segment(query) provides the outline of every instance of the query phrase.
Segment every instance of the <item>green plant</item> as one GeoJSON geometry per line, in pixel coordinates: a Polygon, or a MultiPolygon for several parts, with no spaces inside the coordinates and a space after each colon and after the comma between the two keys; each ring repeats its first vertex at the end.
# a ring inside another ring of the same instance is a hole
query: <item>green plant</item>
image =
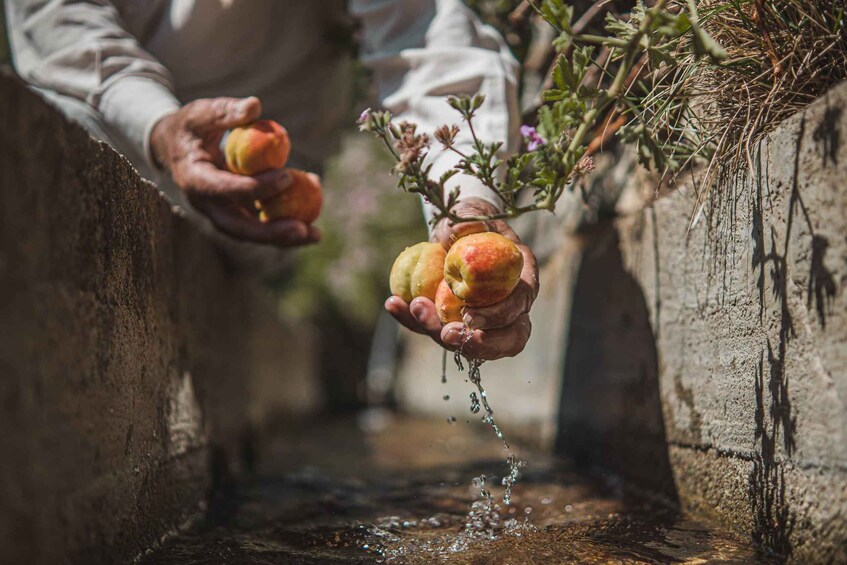
{"type": "Polygon", "coordinates": [[[406,192],[419,194],[437,209],[432,221],[448,218],[454,222],[510,218],[538,210],[554,211],[558,199],[579,178],[592,170],[592,141],[606,133],[613,121],[623,142],[636,146],[642,164],[655,167],[663,173],[678,171],[682,165],[708,149],[698,131],[681,76],[687,72],[680,62],[705,59],[714,64],[726,54],[701,25],[694,0],[668,7],[669,0],[658,0],[649,8],[639,0],[626,18],[607,13],[604,35],[586,34],[573,22],[574,8],[562,0],[544,0],[528,4],[558,32],[553,42],[556,55],[549,86],[543,91],[543,103],[537,112],[537,127],[525,126],[521,129],[527,148],[504,161],[498,156],[503,143],[479,140],[473,126],[474,115],[485,101],[481,96],[448,98],[473,139],[471,152],[460,151],[454,142],[461,129],[456,125],[444,125],[436,130],[433,137],[447,149],[461,156],[456,166],[436,179],[430,177],[431,167],[425,160],[431,139],[409,122],[395,123],[388,112],[364,111],[359,120],[360,130],[372,132],[381,139],[397,163],[393,170],[399,174],[398,186],[406,192]],[[491,189],[501,203],[501,212],[489,216],[459,217],[451,210],[458,199],[458,190],[445,191],[445,183],[458,172],[474,176],[491,189]]]}

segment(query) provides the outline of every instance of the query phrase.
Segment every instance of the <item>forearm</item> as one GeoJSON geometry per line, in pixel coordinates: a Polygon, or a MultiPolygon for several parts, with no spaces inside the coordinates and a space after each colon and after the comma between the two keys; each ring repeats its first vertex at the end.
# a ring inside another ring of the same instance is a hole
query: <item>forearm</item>
{"type": "Polygon", "coordinates": [[[16,70],[27,81],[39,87],[84,101],[102,115],[105,124],[115,136],[119,136],[149,158],[149,136],[153,126],[161,117],[177,109],[180,105],[173,93],[172,81],[168,72],[153,56],[146,52],[128,30],[114,6],[106,1],[71,2],[66,0],[37,1],[33,0],[5,0],[9,24],[11,53],[16,70]]]}
{"type": "MultiPolygon", "coordinates": [[[[517,64],[502,39],[492,28],[485,26],[458,0],[435,2],[408,0],[401,2],[378,2],[360,0],[352,3],[355,12],[363,19],[365,34],[363,62],[373,70],[383,106],[394,114],[396,121],[406,120],[418,124],[418,131],[431,135],[438,126],[461,122],[461,116],[447,104],[447,95],[485,95],[486,101],[473,119],[476,137],[484,142],[505,142],[498,157],[505,159],[517,147],[517,64]],[[416,22],[404,22],[401,15],[416,14],[416,22]],[[433,9],[427,14],[426,6],[433,9]]],[[[495,193],[476,178],[465,174],[457,174],[444,186],[448,192],[458,187],[461,198],[476,197],[484,199],[499,207],[501,203],[495,193]]],[[[427,162],[433,165],[431,176],[436,178],[459,162],[461,156],[455,151],[443,149],[439,143],[433,141],[427,162]]],[[[473,150],[473,139],[466,127],[456,138],[455,149],[466,153],[473,150]]],[[[427,215],[433,211],[427,206],[427,215]]]]}

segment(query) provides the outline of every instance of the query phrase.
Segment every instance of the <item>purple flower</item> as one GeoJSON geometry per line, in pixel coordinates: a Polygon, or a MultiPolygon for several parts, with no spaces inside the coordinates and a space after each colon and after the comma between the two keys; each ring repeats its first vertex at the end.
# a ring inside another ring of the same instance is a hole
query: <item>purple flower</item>
{"type": "Polygon", "coordinates": [[[529,151],[533,151],[547,142],[537,133],[536,128],[526,125],[521,125],[520,132],[521,136],[527,139],[528,143],[527,147],[529,151]]]}
{"type": "Polygon", "coordinates": [[[362,111],[358,119],[358,122],[361,123],[365,122],[368,118],[371,111],[370,107],[362,111]]]}

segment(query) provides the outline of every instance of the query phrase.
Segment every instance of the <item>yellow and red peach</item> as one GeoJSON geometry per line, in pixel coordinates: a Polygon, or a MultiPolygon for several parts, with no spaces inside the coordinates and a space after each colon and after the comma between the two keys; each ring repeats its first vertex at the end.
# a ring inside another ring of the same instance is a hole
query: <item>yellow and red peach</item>
{"type": "Polygon", "coordinates": [[[296,219],[308,224],[314,222],[320,214],[323,198],[319,177],[314,174],[294,169],[287,169],[292,178],[291,184],[281,192],[271,197],[256,203],[260,211],[260,219],[265,222],[277,219],[296,219]]]}
{"type": "Polygon", "coordinates": [[[445,259],[444,278],[455,296],[471,307],[485,307],[501,301],[510,295],[519,282],[523,264],[523,256],[515,243],[495,232],[484,232],[471,234],[460,238],[452,245],[445,259]]]}
{"type": "Polygon", "coordinates": [[[431,300],[435,300],[436,290],[443,277],[444,263],[446,253],[443,247],[438,243],[421,242],[405,249],[399,254],[394,263],[391,271],[389,280],[391,293],[409,303],[416,297],[425,297],[431,300]]]}
{"type": "Polygon", "coordinates": [[[443,324],[447,324],[453,322],[463,322],[463,310],[467,305],[454,295],[446,281],[442,280],[437,289],[435,299],[435,304],[438,315],[443,324]]]}
{"type": "Polygon", "coordinates": [[[290,153],[291,145],[288,134],[285,128],[273,120],[259,120],[246,126],[234,128],[230,133],[226,141],[224,152],[227,166],[231,172],[244,175],[252,175],[270,170],[284,167],[287,162],[290,153]]]}

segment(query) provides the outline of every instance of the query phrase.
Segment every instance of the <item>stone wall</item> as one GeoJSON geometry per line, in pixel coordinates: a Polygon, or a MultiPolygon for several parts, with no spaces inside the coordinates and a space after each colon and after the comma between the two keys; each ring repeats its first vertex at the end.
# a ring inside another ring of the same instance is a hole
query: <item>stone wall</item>
{"type": "Polygon", "coordinates": [[[557,447],[585,464],[610,469],[663,494],[685,509],[735,527],[774,554],[800,562],[839,562],[847,560],[847,220],[847,147],[841,144],[847,125],[847,84],[843,84],[782,125],[752,152],[753,167],[697,198],[703,186],[687,185],[640,208],[621,204],[627,195],[647,194],[652,184],[633,178],[623,183],[617,220],[599,222],[573,236],[583,243],[577,276],[570,284],[573,308],[563,315],[569,330],[564,353],[557,447]]]}
{"type": "Polygon", "coordinates": [[[708,204],[691,230],[687,220],[698,205],[697,191],[690,186],[656,202],[651,208],[617,223],[624,263],[642,290],[656,337],[659,383],[670,460],[679,494],[686,507],[730,523],[780,554],[800,560],[847,561],[847,245],[847,146],[843,145],[847,124],[847,84],[843,84],[779,127],[753,154],[752,167],[698,201],[708,204]]]}
{"type": "Polygon", "coordinates": [[[308,387],[310,345],[276,320],[274,303],[258,281],[230,266],[224,255],[171,207],[153,185],[141,179],[125,159],[64,118],[14,78],[0,75],[0,271],[0,505],[0,555],[9,563],[110,562],[129,560],[194,513],[208,493],[213,505],[231,485],[233,476],[250,464],[250,430],[285,407],[307,410],[316,406],[316,389],[308,387]]]}

